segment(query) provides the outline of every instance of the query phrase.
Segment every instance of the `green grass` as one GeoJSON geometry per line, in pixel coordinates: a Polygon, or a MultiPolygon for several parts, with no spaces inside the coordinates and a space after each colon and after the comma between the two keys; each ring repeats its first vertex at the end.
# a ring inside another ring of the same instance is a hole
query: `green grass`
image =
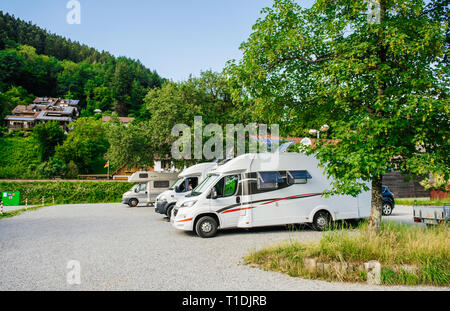
{"type": "Polygon", "coordinates": [[[414,205],[414,201],[416,201],[418,203],[450,203],[450,198],[446,198],[439,200],[415,200],[411,198],[412,199],[395,199],[395,204],[398,205],[414,205]]]}
{"type": "Polygon", "coordinates": [[[386,222],[382,224],[380,234],[376,236],[371,235],[366,222],[356,230],[338,230],[325,232],[319,242],[301,243],[295,240],[286,242],[258,251],[250,253],[245,259],[246,264],[256,265],[267,270],[273,270],[304,278],[359,282],[367,280],[364,272],[359,271],[347,272],[343,274],[333,273],[329,274],[315,273],[306,270],[303,264],[303,258],[316,258],[317,262],[326,263],[340,262],[358,266],[371,260],[378,260],[382,266],[382,283],[392,285],[425,285],[450,286],[450,267],[449,262],[450,244],[449,229],[446,225],[430,228],[386,222]],[[417,268],[414,272],[407,272],[400,268],[403,264],[417,268]]]}
{"type": "Polygon", "coordinates": [[[0,215],[0,219],[6,218],[10,218],[21,214],[25,212],[37,210],[46,206],[51,206],[54,204],[48,204],[48,203],[43,206],[41,205],[34,206],[26,209],[24,208],[15,210],[13,211],[4,212],[1,214],[0,215]]]}

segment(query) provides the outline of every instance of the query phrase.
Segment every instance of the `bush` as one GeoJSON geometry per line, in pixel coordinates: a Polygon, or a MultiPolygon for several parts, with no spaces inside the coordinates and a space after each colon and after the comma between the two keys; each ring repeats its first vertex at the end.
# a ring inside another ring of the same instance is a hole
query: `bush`
{"type": "Polygon", "coordinates": [[[48,161],[43,163],[37,168],[37,172],[39,176],[46,178],[54,178],[58,177],[60,178],[66,174],[67,167],[64,162],[56,158],[52,157],[48,161]]]}
{"type": "Polygon", "coordinates": [[[120,202],[123,193],[129,190],[133,184],[126,182],[106,182],[94,181],[72,182],[66,181],[44,182],[10,182],[0,181],[0,194],[4,191],[20,191],[21,195],[22,205],[28,198],[28,204],[40,204],[42,196],[46,198],[50,201],[53,195],[56,204],[89,203],[97,203],[120,202]]]}

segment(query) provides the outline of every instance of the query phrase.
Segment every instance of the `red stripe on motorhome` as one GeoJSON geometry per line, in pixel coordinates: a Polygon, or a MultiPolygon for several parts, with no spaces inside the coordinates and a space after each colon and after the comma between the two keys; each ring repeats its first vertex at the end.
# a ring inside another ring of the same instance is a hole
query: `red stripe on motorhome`
{"type": "Polygon", "coordinates": [[[239,208],[227,210],[222,212],[222,214],[238,211],[250,209],[252,209],[256,207],[272,203],[279,201],[288,199],[299,198],[309,196],[314,196],[323,194],[321,193],[310,193],[308,194],[296,195],[283,198],[277,199],[267,202],[261,204],[257,206],[253,206],[244,208],[239,208]]]}

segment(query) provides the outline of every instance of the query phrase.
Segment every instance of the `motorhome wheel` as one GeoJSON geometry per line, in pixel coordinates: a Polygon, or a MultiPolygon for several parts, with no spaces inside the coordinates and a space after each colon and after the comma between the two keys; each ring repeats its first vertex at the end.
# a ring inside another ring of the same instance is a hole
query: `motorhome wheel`
{"type": "Polygon", "coordinates": [[[322,231],[328,228],[330,224],[330,217],[328,213],[323,211],[316,213],[316,215],[314,217],[313,224],[314,228],[318,231],[322,231]]]}
{"type": "Polygon", "coordinates": [[[195,229],[197,235],[203,238],[209,238],[215,236],[217,232],[218,225],[216,221],[213,217],[208,216],[204,216],[199,219],[196,224],[195,229]]]}
{"type": "Polygon", "coordinates": [[[136,207],[138,204],[138,200],[136,199],[130,199],[129,202],[129,206],[132,207],[136,207]]]}

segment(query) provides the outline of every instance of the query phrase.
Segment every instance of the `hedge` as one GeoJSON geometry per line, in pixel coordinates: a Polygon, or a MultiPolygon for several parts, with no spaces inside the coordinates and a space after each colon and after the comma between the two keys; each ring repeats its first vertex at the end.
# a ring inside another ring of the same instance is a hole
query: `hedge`
{"type": "Polygon", "coordinates": [[[54,195],[55,204],[88,203],[103,203],[120,202],[123,194],[131,188],[133,184],[126,182],[104,182],[94,181],[72,182],[67,181],[43,182],[38,181],[28,182],[18,182],[0,181],[0,193],[7,191],[20,191],[22,204],[25,204],[25,199],[28,199],[28,204],[40,204],[43,196],[46,202],[50,202],[54,195]]]}

